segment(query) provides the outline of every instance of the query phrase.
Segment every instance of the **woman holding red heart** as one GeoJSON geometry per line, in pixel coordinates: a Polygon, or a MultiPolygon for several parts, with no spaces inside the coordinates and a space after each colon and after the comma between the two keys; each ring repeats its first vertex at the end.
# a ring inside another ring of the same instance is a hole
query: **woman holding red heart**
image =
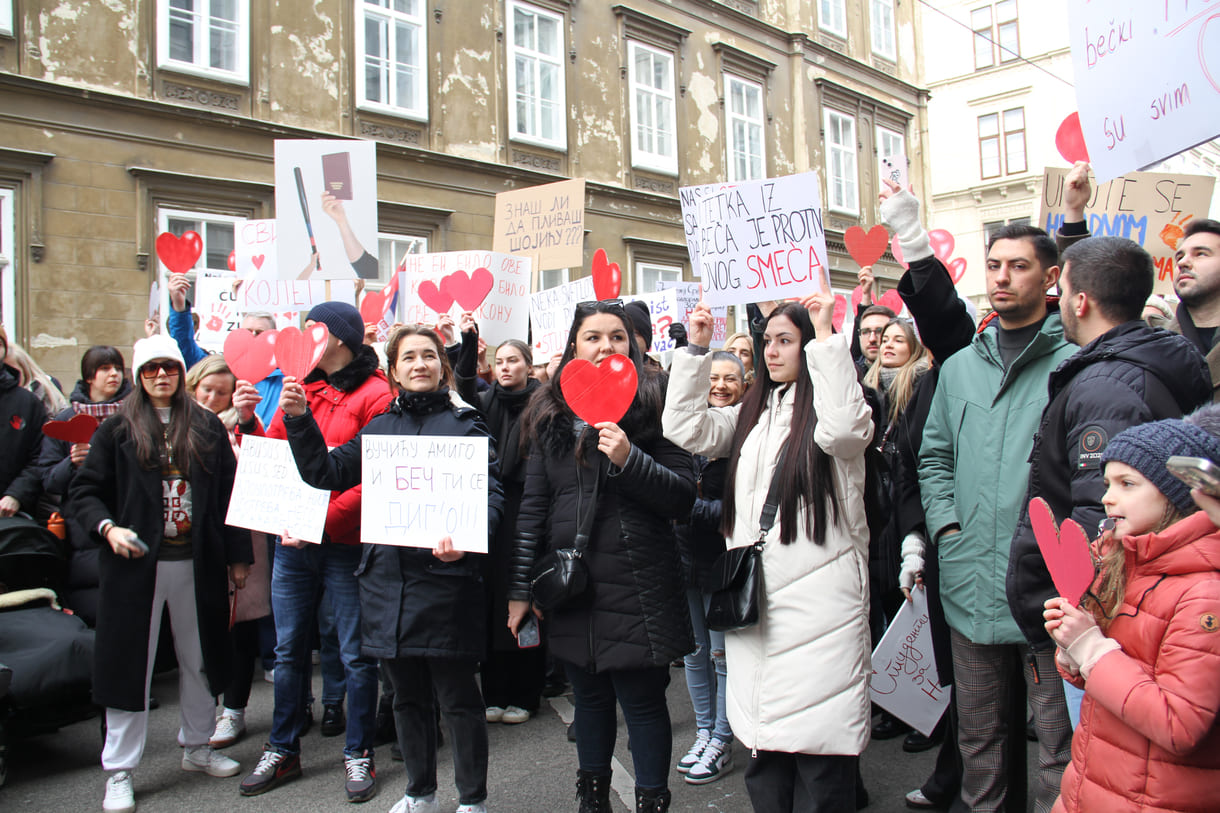
{"type": "Polygon", "coordinates": [[[580,810],[601,813],[609,812],[610,773],[617,728],[616,704],[622,708],[628,729],[636,782],[637,811],[667,811],[669,804],[668,775],[671,762],[672,733],[665,695],[671,660],[694,649],[673,521],[687,519],[695,496],[693,458],[661,436],[659,419],[664,401],[665,375],[646,370],[621,301],[580,303],[556,375],[534,395],[524,415],[523,435],[530,450],[509,581],[508,629],[517,632],[529,611],[535,562],[551,549],[572,549],[583,524],[591,530],[582,558],[588,573],[588,588],[569,603],[546,613],[547,640],[552,655],[564,665],[574,693],[580,810]],[[633,374],[639,384],[620,418],[588,424],[579,417],[621,396],[633,374]],[[598,383],[575,399],[563,384],[566,369],[576,361],[595,367],[598,383]]]}

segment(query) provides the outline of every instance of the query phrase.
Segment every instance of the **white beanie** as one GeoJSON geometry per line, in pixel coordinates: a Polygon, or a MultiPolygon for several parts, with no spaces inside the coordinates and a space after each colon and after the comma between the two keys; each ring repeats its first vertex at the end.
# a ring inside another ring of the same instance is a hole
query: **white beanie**
{"type": "Polygon", "coordinates": [[[132,358],[132,370],[134,375],[138,375],[141,368],[150,361],[161,358],[167,358],[178,362],[185,369],[185,361],[176,341],[169,337],[162,334],[158,334],[151,337],[136,341],[133,347],[132,358]]]}

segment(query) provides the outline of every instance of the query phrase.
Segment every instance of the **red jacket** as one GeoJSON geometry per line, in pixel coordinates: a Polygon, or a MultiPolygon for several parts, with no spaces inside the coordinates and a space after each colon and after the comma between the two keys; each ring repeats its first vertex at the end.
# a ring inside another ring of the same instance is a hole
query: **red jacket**
{"type": "MultiPolygon", "coordinates": [[[[393,398],[386,374],[378,368],[379,362],[375,352],[369,346],[362,346],[350,364],[328,377],[317,369],[307,377],[303,386],[309,407],[329,447],[335,447],[350,441],[374,416],[383,413],[393,398]]],[[[330,542],[353,545],[360,544],[360,508],[361,486],[331,494],[324,531],[330,542]]],[[[287,439],[282,412],[278,410],[265,434],[270,438],[287,439]]]]}
{"type": "Polygon", "coordinates": [[[1080,723],[1073,738],[1072,761],[1064,773],[1056,810],[1115,813],[1163,811],[1210,813],[1220,810],[1220,728],[1216,726],[1220,695],[1220,532],[1201,510],[1162,532],[1124,539],[1128,579],[1122,609],[1106,633],[1123,647],[1100,658],[1086,683],[1080,723]]]}

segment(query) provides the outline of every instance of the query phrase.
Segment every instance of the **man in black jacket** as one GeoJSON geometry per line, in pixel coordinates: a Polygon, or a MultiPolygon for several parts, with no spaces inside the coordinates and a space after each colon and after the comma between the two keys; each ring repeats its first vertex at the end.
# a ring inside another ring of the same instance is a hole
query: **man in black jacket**
{"type": "MultiPolygon", "coordinates": [[[[1186,225],[1183,239],[1178,245],[1175,256],[1178,272],[1174,288],[1181,301],[1177,308],[1176,319],[1167,327],[1189,338],[1205,355],[1213,375],[1213,387],[1220,382],[1220,317],[1220,221],[1197,218],[1186,225]]],[[[1212,400],[1220,403],[1220,390],[1214,390],[1212,400]]]]}
{"type": "MultiPolygon", "coordinates": [[[[1034,442],[1026,501],[1012,543],[1006,588],[1011,611],[1034,651],[1054,646],[1043,626],[1043,602],[1058,594],[1041,555],[1029,521],[1028,501],[1036,496],[1046,500],[1058,523],[1071,517],[1093,537],[1104,514],[1101,456],[1110,438],[1128,427],[1190,412],[1211,399],[1211,380],[1204,357],[1188,338],[1146,325],[1140,314],[1153,287],[1154,269],[1150,255],[1134,242],[1119,237],[1094,237],[1077,242],[1064,252],[1059,305],[1066,338],[1082,350],[1062,363],[1049,377],[1049,399],[1034,442]]],[[[1068,704],[1075,721],[1080,699],[1068,704]]]]}

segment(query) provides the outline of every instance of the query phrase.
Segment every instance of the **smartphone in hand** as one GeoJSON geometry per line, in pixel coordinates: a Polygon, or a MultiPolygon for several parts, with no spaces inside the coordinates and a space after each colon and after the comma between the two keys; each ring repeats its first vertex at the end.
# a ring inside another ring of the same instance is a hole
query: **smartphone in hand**
{"type": "Polygon", "coordinates": [[[518,628],[517,637],[518,646],[523,649],[536,647],[540,645],[540,632],[537,618],[531,611],[518,628]]]}
{"type": "Polygon", "coordinates": [[[1193,489],[1198,489],[1209,496],[1220,498],[1220,466],[1205,458],[1174,455],[1169,457],[1166,463],[1167,468],[1170,473],[1193,489]]]}

